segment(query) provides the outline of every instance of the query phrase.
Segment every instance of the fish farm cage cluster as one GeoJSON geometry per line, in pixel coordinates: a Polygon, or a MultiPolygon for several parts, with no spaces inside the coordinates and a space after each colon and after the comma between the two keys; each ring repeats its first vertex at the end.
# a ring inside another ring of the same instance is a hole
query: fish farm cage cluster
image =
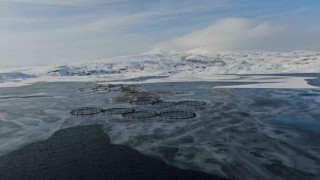
{"type": "Polygon", "coordinates": [[[133,108],[129,108],[115,107],[116,108],[111,108],[103,110],[103,112],[109,115],[113,115],[122,114],[131,113],[135,111],[135,109],[133,108]]]}
{"type": "Polygon", "coordinates": [[[134,100],[134,98],[130,96],[121,96],[117,97],[113,97],[111,101],[113,103],[128,103],[134,100]]]}
{"type": "Polygon", "coordinates": [[[195,113],[191,111],[175,110],[171,110],[173,111],[163,111],[158,114],[158,116],[163,118],[170,119],[187,119],[196,117],[196,113],[195,113]]]}
{"type": "Polygon", "coordinates": [[[187,119],[196,117],[196,113],[189,111],[180,110],[164,111],[158,113],[158,112],[150,110],[137,110],[133,108],[120,107],[116,107],[107,109],[105,109],[94,107],[83,107],[71,111],[70,113],[75,116],[94,115],[102,113],[109,115],[122,115],[123,118],[128,119],[145,119],[149,118],[158,117],[169,119],[187,119]]]}
{"type": "Polygon", "coordinates": [[[103,112],[105,111],[101,108],[93,107],[82,107],[71,111],[70,113],[73,115],[91,115],[98,114],[103,112]]]}
{"type": "Polygon", "coordinates": [[[156,91],[141,91],[136,89],[134,85],[112,84],[99,84],[92,88],[83,88],[78,91],[85,92],[105,92],[118,91],[122,93],[122,96],[112,98],[112,103],[128,103],[134,107],[116,107],[105,109],[93,107],[87,107],[76,109],[70,112],[71,114],[76,116],[81,115],[93,115],[97,114],[102,113],[109,115],[122,115],[123,118],[128,119],[143,119],[157,117],[168,119],[187,119],[196,117],[196,113],[189,110],[185,110],[185,108],[198,107],[204,107],[207,103],[203,101],[190,100],[176,101],[178,102],[170,101],[166,101],[162,99],[157,95],[156,91]],[[142,110],[136,109],[136,106],[147,106],[152,107],[157,109],[161,108],[165,109],[158,113],[153,110],[142,110]]]}
{"type": "Polygon", "coordinates": [[[126,119],[145,119],[154,117],[158,116],[158,113],[155,111],[142,110],[138,110],[133,112],[127,113],[122,114],[122,116],[126,119]]]}
{"type": "Polygon", "coordinates": [[[139,105],[145,105],[154,104],[160,101],[161,101],[159,97],[153,96],[139,96],[133,99],[133,100],[129,102],[130,104],[139,105]]]}
{"type": "Polygon", "coordinates": [[[120,90],[124,87],[123,86],[122,84],[106,84],[108,85],[102,84],[98,84],[98,85],[92,88],[80,88],[79,91],[82,92],[105,92],[118,91],[122,91],[120,90]]]}

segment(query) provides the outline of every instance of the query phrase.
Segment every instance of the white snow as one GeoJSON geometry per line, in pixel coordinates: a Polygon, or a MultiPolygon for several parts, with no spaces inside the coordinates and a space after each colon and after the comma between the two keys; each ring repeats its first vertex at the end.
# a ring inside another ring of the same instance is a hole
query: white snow
{"type": "MultiPolygon", "coordinates": [[[[39,81],[77,81],[100,80],[106,80],[130,78],[145,76],[154,76],[163,75],[170,77],[166,79],[162,79],[162,82],[166,80],[171,81],[178,80],[182,81],[209,80],[219,81],[231,77],[217,76],[227,74],[263,74],[286,73],[320,73],[320,52],[308,51],[278,52],[208,52],[197,49],[190,51],[183,52],[165,51],[152,51],[141,55],[110,58],[87,62],[43,67],[8,69],[0,68],[0,86],[12,86],[23,85],[39,81]]],[[[293,80],[294,77],[287,78],[281,77],[282,80],[269,83],[269,87],[308,88],[312,87],[305,82],[303,78],[293,80]]],[[[240,87],[253,87],[248,85],[240,87]]],[[[233,77],[234,80],[239,77],[233,77]]],[[[258,86],[263,87],[263,85],[258,86]]]]}

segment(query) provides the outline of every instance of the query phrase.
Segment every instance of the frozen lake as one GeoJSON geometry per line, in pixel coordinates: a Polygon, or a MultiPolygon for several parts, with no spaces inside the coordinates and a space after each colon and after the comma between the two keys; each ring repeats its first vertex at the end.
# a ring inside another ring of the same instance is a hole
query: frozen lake
{"type": "MultiPolygon", "coordinates": [[[[196,82],[157,82],[141,84],[136,88],[140,90],[165,91],[176,93],[159,94],[161,98],[169,101],[190,100],[200,100],[208,103],[204,108],[188,108],[197,114],[196,118],[181,120],[168,120],[160,118],[153,118],[141,120],[127,120],[119,116],[98,115],[82,117],[70,115],[70,111],[76,108],[86,106],[95,106],[103,108],[118,106],[131,107],[128,103],[116,104],[111,101],[114,97],[120,96],[121,92],[91,93],[79,92],[78,89],[93,86],[93,83],[79,82],[42,82],[27,86],[0,89],[0,156],[33,142],[47,138],[58,129],[88,124],[102,124],[106,133],[110,136],[112,143],[127,145],[147,155],[152,155],[178,167],[202,171],[236,179],[267,179],[271,178],[280,179],[316,179],[320,177],[320,88],[298,89],[233,88],[227,91],[217,91],[215,87],[240,86],[251,84],[253,82],[220,82],[198,81],[196,82]]],[[[319,79],[307,80],[310,85],[320,87],[319,79]]],[[[143,109],[161,111],[161,109],[151,106],[140,106],[136,108],[143,109]]],[[[319,77],[319,74],[309,74],[308,77],[319,77]]]]}

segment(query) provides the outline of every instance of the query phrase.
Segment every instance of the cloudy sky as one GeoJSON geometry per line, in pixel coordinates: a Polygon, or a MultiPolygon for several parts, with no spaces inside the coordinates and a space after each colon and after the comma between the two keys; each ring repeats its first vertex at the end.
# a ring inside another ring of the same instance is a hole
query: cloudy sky
{"type": "Polygon", "coordinates": [[[212,51],[227,50],[269,50],[284,51],[301,49],[314,50],[320,50],[320,0],[314,0],[170,0],[0,0],[0,66],[24,65],[39,65],[56,64],[97,59],[107,57],[137,54],[156,49],[164,49],[181,51],[202,48],[212,51]]]}

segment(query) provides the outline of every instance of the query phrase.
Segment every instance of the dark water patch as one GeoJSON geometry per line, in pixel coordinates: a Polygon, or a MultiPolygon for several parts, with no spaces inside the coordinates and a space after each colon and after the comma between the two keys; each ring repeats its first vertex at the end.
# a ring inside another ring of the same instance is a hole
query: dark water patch
{"type": "Polygon", "coordinates": [[[304,96],[310,96],[308,97],[320,96],[320,94],[312,93],[302,93],[297,95],[304,96]]]}
{"type": "Polygon", "coordinates": [[[317,113],[313,114],[311,114],[312,117],[317,120],[320,121],[320,113],[315,114],[317,113]]]}
{"type": "MultiPolygon", "coordinates": [[[[122,145],[112,145],[107,135],[103,133],[101,126],[96,125],[94,126],[83,126],[60,130],[55,133],[51,138],[31,144],[4,156],[0,157],[0,180],[31,179],[122,179],[189,179],[225,179],[214,175],[188,170],[183,170],[166,164],[153,158],[140,154],[139,152],[122,145]]],[[[176,149],[173,149],[169,152],[176,152],[176,149]]]]}
{"type": "Polygon", "coordinates": [[[193,154],[184,154],[186,155],[182,155],[188,160],[190,160],[194,159],[195,155],[193,154]]]}
{"type": "MultiPolygon", "coordinates": [[[[230,177],[236,177],[233,179],[247,179],[247,175],[245,174],[247,174],[244,170],[240,168],[241,166],[242,165],[238,164],[240,166],[229,165],[231,164],[225,163],[227,164],[223,164],[221,170],[222,168],[222,171],[230,177]]],[[[237,164],[236,162],[232,162],[232,164],[237,164]]],[[[257,179],[259,178],[257,177],[253,177],[257,179]]]]}
{"type": "MultiPolygon", "coordinates": [[[[313,121],[305,119],[295,119],[293,116],[292,118],[288,117],[278,117],[280,118],[266,120],[270,123],[275,124],[279,126],[290,127],[288,128],[293,128],[297,131],[298,130],[307,132],[312,133],[320,134],[320,123],[316,121],[313,121]]],[[[315,142],[319,140],[315,140],[314,142],[315,142]]]]}
{"type": "Polygon", "coordinates": [[[189,136],[185,136],[187,137],[184,137],[180,139],[179,140],[180,143],[193,143],[194,141],[193,137],[189,136]]]}
{"type": "Polygon", "coordinates": [[[318,178],[314,175],[310,173],[307,173],[291,167],[288,167],[284,165],[277,163],[271,163],[273,164],[266,165],[266,169],[275,175],[279,177],[281,177],[285,179],[299,180],[303,179],[314,180],[318,178]]]}
{"type": "Polygon", "coordinates": [[[162,154],[164,158],[170,161],[173,161],[176,156],[177,152],[178,154],[179,148],[175,147],[168,147],[160,146],[159,148],[158,146],[158,151],[162,154]]]}
{"type": "Polygon", "coordinates": [[[285,134],[285,132],[280,130],[276,130],[278,129],[272,131],[274,132],[274,133],[279,135],[284,134],[285,134]]]}
{"type": "Polygon", "coordinates": [[[251,155],[259,158],[265,158],[264,154],[262,153],[251,151],[253,152],[250,152],[251,155]]]}
{"type": "Polygon", "coordinates": [[[258,98],[260,99],[255,99],[253,103],[252,102],[251,106],[262,106],[275,107],[279,107],[288,105],[287,101],[278,99],[262,98],[258,98]]]}

